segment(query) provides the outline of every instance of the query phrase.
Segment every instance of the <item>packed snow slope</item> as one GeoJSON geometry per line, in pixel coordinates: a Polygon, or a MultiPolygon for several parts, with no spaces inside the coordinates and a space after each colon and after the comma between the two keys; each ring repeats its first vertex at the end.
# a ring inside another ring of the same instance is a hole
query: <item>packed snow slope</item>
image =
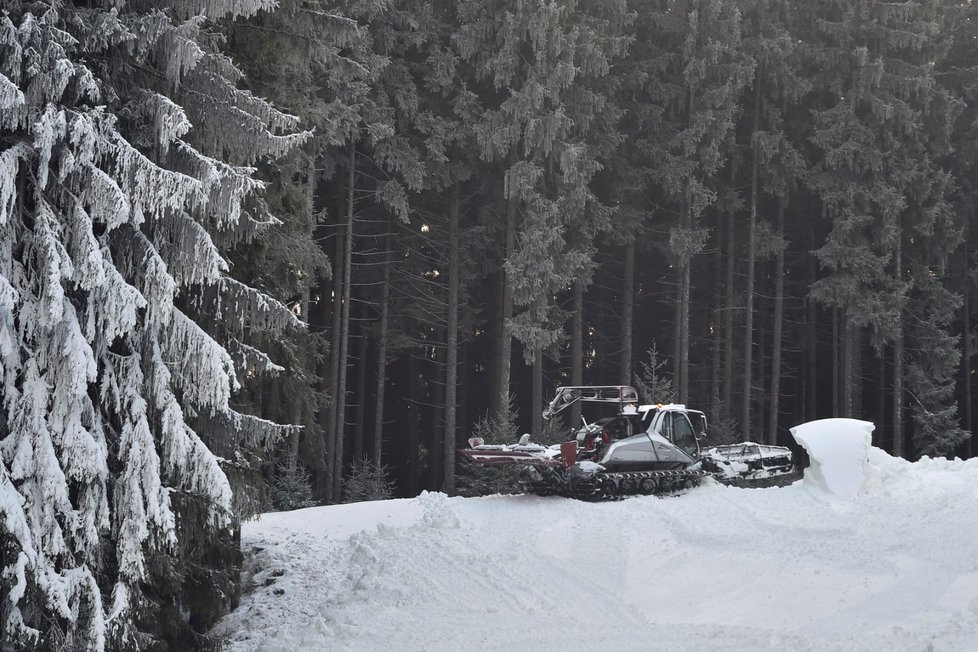
{"type": "Polygon", "coordinates": [[[637,497],[616,502],[592,504],[554,497],[506,496],[466,499],[428,493],[415,499],[344,505],[269,514],[243,527],[242,544],[251,573],[243,603],[216,628],[231,650],[442,651],[479,650],[794,651],[978,651],[978,461],[898,460],[868,445],[871,423],[825,424],[795,434],[814,460],[804,479],[787,488],[735,489],[711,481],[675,497],[637,497]]]}

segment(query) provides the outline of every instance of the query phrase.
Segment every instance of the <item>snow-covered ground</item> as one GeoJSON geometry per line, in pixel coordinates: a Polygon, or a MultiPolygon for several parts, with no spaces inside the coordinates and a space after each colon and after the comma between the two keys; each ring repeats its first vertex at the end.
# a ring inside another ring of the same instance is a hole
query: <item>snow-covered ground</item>
{"type": "Polygon", "coordinates": [[[413,499],[316,508],[267,515],[243,528],[242,545],[254,575],[247,578],[252,589],[217,629],[233,650],[457,651],[462,650],[618,650],[692,652],[744,650],[978,652],[978,461],[923,460],[912,465],[868,446],[868,423],[826,423],[794,434],[808,449],[814,463],[800,482],[784,488],[740,489],[709,482],[678,497],[637,497],[617,502],[594,504],[554,497],[502,496],[468,499],[428,493],[413,499]]]}

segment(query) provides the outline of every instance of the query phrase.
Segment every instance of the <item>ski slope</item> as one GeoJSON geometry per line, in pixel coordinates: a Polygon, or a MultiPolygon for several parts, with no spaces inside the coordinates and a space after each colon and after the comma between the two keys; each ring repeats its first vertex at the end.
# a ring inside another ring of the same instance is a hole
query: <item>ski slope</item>
{"type": "Polygon", "coordinates": [[[268,514],[244,526],[242,536],[250,589],[238,607],[215,628],[231,650],[440,651],[478,650],[639,651],[699,652],[732,650],[978,652],[978,461],[925,460],[910,464],[869,446],[869,423],[825,423],[796,434],[814,461],[802,480],[786,488],[734,489],[711,481],[676,497],[636,497],[617,502],[593,504],[555,497],[503,496],[465,499],[430,493],[412,499],[334,506],[268,514]]]}

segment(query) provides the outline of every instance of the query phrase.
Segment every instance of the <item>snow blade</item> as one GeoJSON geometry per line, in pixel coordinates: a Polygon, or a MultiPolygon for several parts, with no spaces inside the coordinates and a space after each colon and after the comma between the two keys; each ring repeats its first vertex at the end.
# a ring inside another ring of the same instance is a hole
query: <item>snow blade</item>
{"type": "Polygon", "coordinates": [[[789,448],[777,446],[758,444],[751,441],[742,443],[718,446],[708,449],[704,454],[704,465],[707,469],[719,474],[723,478],[762,479],[791,473],[794,465],[792,453],[789,448]]]}

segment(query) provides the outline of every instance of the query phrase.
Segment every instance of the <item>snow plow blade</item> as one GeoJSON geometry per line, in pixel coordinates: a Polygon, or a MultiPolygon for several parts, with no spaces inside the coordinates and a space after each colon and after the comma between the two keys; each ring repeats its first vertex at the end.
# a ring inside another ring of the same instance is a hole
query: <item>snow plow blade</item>
{"type": "Polygon", "coordinates": [[[794,466],[792,451],[786,447],[759,444],[752,442],[716,446],[704,452],[704,467],[718,474],[721,479],[758,480],[792,473],[794,466]]]}

